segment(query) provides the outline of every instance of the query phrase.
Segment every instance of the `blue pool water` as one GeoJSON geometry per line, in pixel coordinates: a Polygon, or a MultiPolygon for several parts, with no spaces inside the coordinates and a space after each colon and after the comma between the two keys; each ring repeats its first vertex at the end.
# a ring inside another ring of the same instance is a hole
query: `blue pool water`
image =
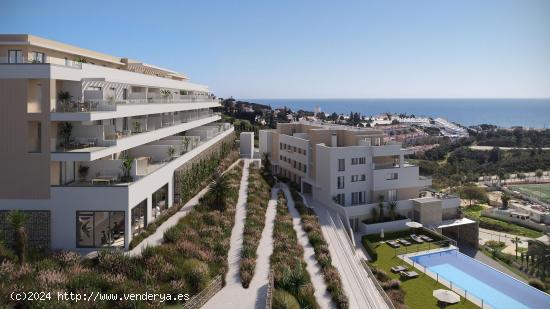
{"type": "Polygon", "coordinates": [[[484,264],[461,253],[456,250],[451,250],[440,252],[415,256],[410,259],[435,273],[447,281],[452,281],[453,285],[467,291],[471,295],[484,300],[485,303],[495,308],[504,309],[512,308],[516,309],[531,308],[550,308],[550,295],[540,291],[484,264]]]}

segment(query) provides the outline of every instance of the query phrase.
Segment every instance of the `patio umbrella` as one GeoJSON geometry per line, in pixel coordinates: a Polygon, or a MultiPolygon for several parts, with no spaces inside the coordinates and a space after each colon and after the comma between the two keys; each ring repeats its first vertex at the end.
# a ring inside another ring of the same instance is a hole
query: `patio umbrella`
{"type": "Polygon", "coordinates": [[[384,230],[382,227],[381,229],[380,237],[383,241],[384,237],[384,230]]]}
{"type": "Polygon", "coordinates": [[[456,303],[460,301],[460,296],[452,291],[448,290],[440,289],[433,291],[433,296],[437,299],[442,302],[454,304],[452,303],[456,303]]]}

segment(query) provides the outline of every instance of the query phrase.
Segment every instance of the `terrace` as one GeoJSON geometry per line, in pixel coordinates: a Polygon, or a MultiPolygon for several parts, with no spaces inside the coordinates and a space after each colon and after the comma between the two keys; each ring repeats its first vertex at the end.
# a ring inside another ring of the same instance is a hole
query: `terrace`
{"type": "Polygon", "coordinates": [[[115,119],[112,123],[99,122],[95,122],[91,124],[78,122],[71,123],[71,128],[65,137],[60,137],[61,143],[54,139],[51,140],[53,152],[92,152],[104,149],[118,144],[131,137],[142,136],[149,133],[208,118],[220,115],[208,109],[200,110],[150,115],[115,119]]]}
{"type": "Polygon", "coordinates": [[[138,181],[186,155],[193,157],[201,151],[202,146],[206,146],[230,129],[231,127],[225,124],[221,126],[205,126],[188,131],[185,135],[177,135],[171,136],[136,147],[128,150],[126,158],[110,159],[103,159],[86,162],[76,162],[75,168],[79,178],[62,186],[125,186],[138,181]]]}

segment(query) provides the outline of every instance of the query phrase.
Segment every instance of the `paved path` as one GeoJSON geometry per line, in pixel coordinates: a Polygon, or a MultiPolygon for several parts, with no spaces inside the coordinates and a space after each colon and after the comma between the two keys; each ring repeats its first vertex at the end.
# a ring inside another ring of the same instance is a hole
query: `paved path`
{"type": "Polygon", "coordinates": [[[360,259],[357,254],[357,248],[352,245],[342,223],[335,213],[331,213],[331,210],[308,198],[306,203],[313,206],[319,218],[323,235],[328,243],[333,264],[337,269],[342,279],[344,290],[349,300],[349,308],[354,309],[377,309],[388,308],[383,298],[376,289],[375,284],[369,276],[361,263],[360,259]]]}
{"type": "Polygon", "coordinates": [[[304,253],[303,257],[306,263],[306,268],[309,274],[315,291],[314,295],[320,308],[335,308],[331,295],[327,289],[327,286],[323,277],[321,268],[315,257],[314,249],[309,242],[308,236],[302,227],[300,214],[295,207],[294,201],[290,192],[287,186],[281,183],[282,190],[287,198],[287,204],[293,223],[293,227],[297,235],[298,242],[304,249],[304,253]]]}
{"type": "MultiPolygon", "coordinates": [[[[160,225],[155,232],[146,238],[134,248],[127,253],[131,256],[140,256],[143,250],[147,247],[151,247],[156,246],[162,243],[164,239],[164,233],[170,228],[178,223],[180,219],[184,217],[198,204],[201,197],[205,195],[208,190],[208,185],[192,198],[177,212],[160,225]]],[[[224,173],[234,168],[241,160],[238,160],[231,165],[230,165],[224,173]]]]}
{"type": "Polygon", "coordinates": [[[270,257],[273,250],[273,243],[272,236],[276,211],[277,195],[278,189],[273,187],[272,191],[271,198],[267,205],[265,224],[257,251],[257,257],[254,277],[252,279],[248,290],[242,287],[239,271],[239,266],[242,247],[242,242],[246,212],[246,204],[247,196],[249,164],[252,160],[245,160],[245,166],[243,173],[237,206],[235,225],[232,231],[230,250],[228,256],[228,262],[229,268],[226,277],[226,283],[225,287],[206,303],[202,308],[209,309],[217,309],[222,308],[229,309],[252,308],[265,308],[265,303],[270,265],[270,257]]]}

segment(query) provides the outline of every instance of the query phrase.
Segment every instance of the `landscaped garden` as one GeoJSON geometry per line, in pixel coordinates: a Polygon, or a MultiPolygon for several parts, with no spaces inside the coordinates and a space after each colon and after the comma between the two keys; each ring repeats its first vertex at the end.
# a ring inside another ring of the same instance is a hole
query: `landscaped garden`
{"type": "MultiPolygon", "coordinates": [[[[415,270],[419,275],[418,277],[409,279],[401,279],[399,274],[391,272],[391,268],[395,266],[406,265],[412,270],[412,267],[395,255],[396,250],[386,243],[387,240],[403,239],[414,233],[412,229],[390,233],[385,233],[384,238],[384,242],[382,242],[379,234],[368,235],[362,239],[364,244],[368,243],[375,252],[377,257],[375,261],[370,262],[369,266],[385,291],[394,304],[396,308],[439,308],[437,301],[432,294],[433,290],[440,289],[449,289],[439,283],[419,270],[415,270]]],[[[462,298],[460,302],[449,306],[449,308],[478,308],[476,305],[462,298]]],[[[443,240],[435,234],[424,229],[416,232],[416,234],[421,234],[431,237],[434,242],[443,240]]],[[[422,251],[425,246],[427,250],[427,243],[411,245],[411,250],[415,250],[422,251]]],[[[436,245],[431,245],[432,250],[436,245]]]]}
{"type": "MultiPolygon", "coordinates": [[[[130,257],[121,251],[111,250],[100,251],[97,258],[81,260],[81,256],[74,252],[36,253],[24,254],[25,244],[16,246],[17,256],[12,250],[0,245],[0,306],[31,308],[69,308],[82,305],[69,301],[58,301],[57,292],[91,293],[91,292],[114,293],[165,293],[173,296],[179,293],[187,293],[192,296],[204,289],[212,279],[219,275],[223,277],[227,270],[227,257],[231,232],[234,222],[235,210],[242,172],[242,163],[223,175],[216,173],[210,185],[209,190],[196,207],[165,233],[163,244],[145,249],[140,257],[130,257]],[[10,300],[10,292],[39,291],[51,292],[51,299],[44,301],[10,300]],[[26,262],[20,257],[27,257],[26,262]]],[[[158,307],[175,302],[171,299],[162,304],[159,299],[145,301],[116,298],[116,300],[95,300],[93,307],[103,308],[110,307],[133,308],[158,307]]]]}
{"type": "Polygon", "coordinates": [[[295,189],[291,189],[292,196],[295,202],[295,206],[300,215],[304,230],[307,234],[310,243],[314,250],[316,260],[321,267],[322,273],[328,289],[337,308],[348,308],[349,304],[348,299],[344,292],[340,276],[336,268],[332,265],[332,261],[327,242],[325,240],[323,236],[318,218],[312,209],[307,208],[303,202],[302,198],[295,189]]]}
{"type": "Polygon", "coordinates": [[[273,252],[270,258],[270,262],[274,277],[273,308],[280,309],[318,308],[314,295],[314,289],[309,275],[306,269],[306,264],[303,258],[303,248],[298,242],[297,236],[293,226],[292,218],[287,207],[286,199],[283,193],[279,193],[273,236],[273,252]]]}
{"type": "Polygon", "coordinates": [[[265,219],[268,201],[271,197],[271,187],[258,167],[251,165],[249,171],[247,206],[243,237],[243,244],[240,263],[240,275],[243,287],[248,288],[254,274],[256,264],[257,250],[265,223],[265,219]]]}

